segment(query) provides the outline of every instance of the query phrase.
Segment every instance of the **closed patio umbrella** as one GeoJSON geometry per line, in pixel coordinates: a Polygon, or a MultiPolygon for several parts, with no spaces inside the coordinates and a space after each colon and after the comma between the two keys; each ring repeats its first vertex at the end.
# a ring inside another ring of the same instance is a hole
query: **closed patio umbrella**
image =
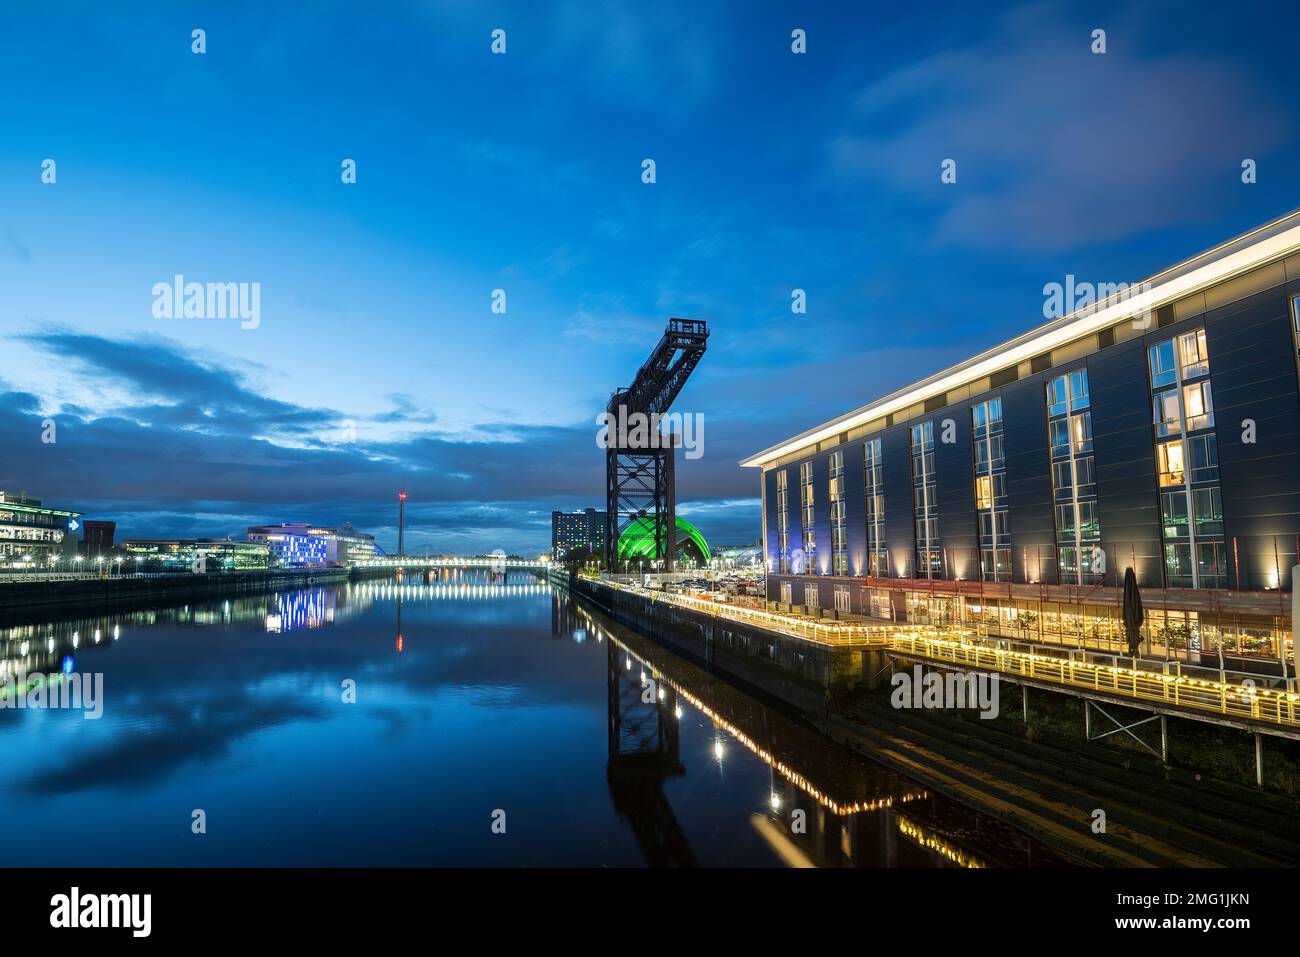
{"type": "Polygon", "coordinates": [[[1130,655],[1136,657],[1139,651],[1142,638],[1140,628],[1144,620],[1143,606],[1134,571],[1131,565],[1125,572],[1122,603],[1122,616],[1130,655]]]}

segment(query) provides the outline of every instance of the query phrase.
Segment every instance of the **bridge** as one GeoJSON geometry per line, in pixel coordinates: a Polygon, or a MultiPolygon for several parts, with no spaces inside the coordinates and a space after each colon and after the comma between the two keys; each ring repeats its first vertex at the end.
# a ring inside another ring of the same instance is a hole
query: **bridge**
{"type": "Polygon", "coordinates": [[[530,560],[514,556],[498,555],[485,555],[487,556],[447,557],[384,556],[356,563],[353,567],[364,569],[404,569],[413,570],[427,568],[478,568],[498,571],[508,569],[529,569],[546,570],[551,563],[545,560],[530,560]]]}

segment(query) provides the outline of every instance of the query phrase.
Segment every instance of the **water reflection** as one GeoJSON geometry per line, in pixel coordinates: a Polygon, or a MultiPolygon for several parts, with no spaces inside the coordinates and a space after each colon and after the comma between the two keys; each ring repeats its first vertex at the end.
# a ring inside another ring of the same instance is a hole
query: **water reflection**
{"type": "Polygon", "coordinates": [[[684,716],[683,701],[712,725],[711,756],[721,772],[735,750],[761,761],[768,771],[766,794],[757,796],[749,819],[755,831],[784,864],[803,867],[986,866],[1050,866],[1068,862],[1006,826],[930,794],[917,785],[834,744],[785,713],[768,706],[586,606],[557,600],[553,616],[553,635],[593,635],[608,646],[610,777],[615,806],[631,817],[649,864],[684,863],[685,839],[677,834],[671,809],[662,802],[662,781],[687,773],[681,761],[678,726],[684,716]],[[629,799],[629,776],[615,770],[628,762],[628,750],[643,755],[640,800],[629,799]],[[667,847],[648,846],[640,835],[659,836],[667,847]]]}
{"type": "Polygon", "coordinates": [[[423,574],[0,628],[0,674],[74,668],[105,675],[105,717],[91,723],[69,713],[0,711],[0,746],[9,770],[0,779],[0,841],[11,863],[64,864],[704,865],[931,866],[1058,863],[1049,852],[856,756],[654,644],[573,603],[532,574],[441,570],[423,574]],[[208,812],[208,839],[192,840],[187,824],[195,806],[208,812]],[[494,807],[510,811],[509,837],[492,835],[487,823],[494,807]],[[339,687],[346,678],[356,682],[356,704],[343,704],[339,687]]]}

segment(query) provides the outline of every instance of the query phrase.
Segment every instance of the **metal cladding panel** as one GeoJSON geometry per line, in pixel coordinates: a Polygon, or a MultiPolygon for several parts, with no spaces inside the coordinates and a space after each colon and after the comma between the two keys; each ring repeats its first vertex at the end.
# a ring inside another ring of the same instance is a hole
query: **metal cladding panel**
{"type": "Polygon", "coordinates": [[[1124,571],[1132,564],[1140,587],[1160,587],[1163,583],[1162,540],[1151,406],[1152,401],[1145,346],[1141,340],[1133,340],[1106,350],[1089,359],[1088,366],[1102,548],[1106,555],[1106,584],[1122,584],[1124,571]]]}
{"type": "Polygon", "coordinates": [[[935,461],[939,538],[944,555],[945,577],[970,580],[980,578],[979,545],[975,507],[972,452],[971,419],[970,407],[960,406],[945,409],[935,414],[935,461]]]}
{"type": "Polygon", "coordinates": [[[1296,562],[1296,539],[1300,532],[1300,391],[1297,387],[1296,349],[1291,329],[1290,304],[1283,287],[1277,287],[1211,311],[1204,317],[1210,364],[1220,464],[1220,477],[1226,541],[1230,552],[1230,583],[1240,568],[1241,588],[1251,590],[1277,587],[1290,588],[1290,569],[1296,562]],[[1234,537],[1238,543],[1234,562],[1231,554],[1234,537]]]}
{"type": "Polygon", "coordinates": [[[1001,391],[1009,510],[1008,523],[1012,550],[1013,578],[1016,582],[1056,582],[1056,538],[1051,479],[1051,459],[1048,441],[1046,401],[1042,376],[1038,376],[1006,387],[1001,391]]]}
{"type": "Polygon", "coordinates": [[[864,462],[864,442],[857,441],[840,446],[844,459],[844,481],[846,546],[849,574],[855,576],[865,575],[867,570],[866,561],[866,520],[864,462]]]}
{"type": "Polygon", "coordinates": [[[776,477],[780,469],[771,469],[763,474],[764,498],[764,522],[766,549],[765,558],[768,570],[773,571],[779,569],[779,543],[778,534],[776,477]]]}
{"type": "Polygon", "coordinates": [[[807,569],[809,574],[827,575],[831,573],[831,543],[829,519],[829,453],[819,453],[813,460],[814,523],[815,531],[815,559],[813,565],[807,569]]]}
{"type": "Polygon", "coordinates": [[[800,474],[800,462],[792,462],[783,467],[787,470],[788,534],[788,547],[787,558],[790,562],[790,569],[794,568],[794,556],[797,550],[799,555],[802,555],[802,508],[800,474]]]}
{"type": "Polygon", "coordinates": [[[908,426],[897,426],[882,433],[882,467],[884,491],[884,521],[887,553],[889,557],[890,573],[893,577],[913,577],[915,564],[915,529],[912,490],[910,442],[908,426]]]}

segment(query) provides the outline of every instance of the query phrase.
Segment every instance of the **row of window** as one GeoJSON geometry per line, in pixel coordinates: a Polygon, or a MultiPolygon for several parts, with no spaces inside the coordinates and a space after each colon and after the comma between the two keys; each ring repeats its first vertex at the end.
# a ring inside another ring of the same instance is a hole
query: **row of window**
{"type": "MultiPolygon", "coordinates": [[[[1147,347],[1153,432],[1165,552],[1166,579],[1171,586],[1223,587],[1223,525],[1208,348],[1204,329],[1195,329],[1147,347]]],[[[1082,367],[1047,380],[1045,387],[1059,577],[1062,583],[1089,584],[1103,581],[1108,573],[1100,547],[1101,531],[1094,462],[1088,371],[1082,367]]],[[[991,398],[971,408],[972,462],[981,577],[988,581],[1010,581],[1011,549],[1001,398],[991,398]]],[[[933,420],[910,427],[916,576],[941,577],[946,572],[939,530],[933,420]]],[[[792,554],[788,546],[788,496],[784,469],[777,474],[778,548],[782,571],[815,573],[814,488],[812,462],[800,463],[803,549],[792,554]]],[[[864,443],[864,463],[868,575],[887,575],[880,438],[864,443]]],[[[830,457],[831,573],[848,575],[844,451],[835,451],[830,457]]],[[[1300,363],[1300,299],[1293,300],[1298,358],[1300,363]]]]}

